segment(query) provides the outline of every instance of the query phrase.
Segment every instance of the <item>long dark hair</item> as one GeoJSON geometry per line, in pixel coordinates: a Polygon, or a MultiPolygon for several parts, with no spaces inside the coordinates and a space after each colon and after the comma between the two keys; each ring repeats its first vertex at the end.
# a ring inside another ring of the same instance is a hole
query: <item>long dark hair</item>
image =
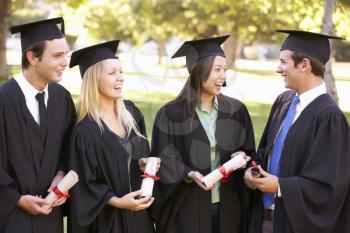
{"type": "MultiPolygon", "coordinates": [[[[183,88],[177,97],[168,104],[174,104],[185,103],[185,113],[189,114],[192,122],[195,114],[195,109],[198,104],[200,100],[202,89],[204,82],[206,82],[209,77],[213,67],[214,61],[217,55],[205,57],[201,59],[193,66],[189,76],[183,88]]],[[[218,97],[224,100],[224,102],[228,102],[227,101],[221,93],[218,97]]]]}

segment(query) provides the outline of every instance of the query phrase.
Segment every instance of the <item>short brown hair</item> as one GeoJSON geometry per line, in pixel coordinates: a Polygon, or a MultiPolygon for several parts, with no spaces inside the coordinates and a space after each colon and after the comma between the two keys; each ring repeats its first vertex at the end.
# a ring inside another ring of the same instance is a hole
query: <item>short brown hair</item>
{"type": "Polygon", "coordinates": [[[45,49],[46,43],[46,41],[38,41],[40,42],[33,43],[33,44],[29,46],[25,49],[24,50],[22,54],[22,69],[27,69],[30,63],[29,62],[27,58],[27,52],[31,51],[32,52],[33,52],[35,57],[39,58],[40,61],[42,57],[45,49]]]}
{"type": "Polygon", "coordinates": [[[298,51],[292,51],[291,59],[292,59],[294,63],[294,67],[295,67],[305,58],[309,60],[310,61],[310,65],[312,69],[311,71],[314,75],[319,76],[323,78],[324,71],[325,67],[320,61],[308,55],[298,51]]]}

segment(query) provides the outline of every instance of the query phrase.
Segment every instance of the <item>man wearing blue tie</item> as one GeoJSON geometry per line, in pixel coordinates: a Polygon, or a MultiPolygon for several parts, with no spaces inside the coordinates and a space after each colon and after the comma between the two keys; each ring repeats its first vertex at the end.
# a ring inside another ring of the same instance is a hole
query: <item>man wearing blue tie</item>
{"type": "Polygon", "coordinates": [[[245,182],[251,189],[256,189],[256,201],[253,206],[253,213],[249,233],[331,233],[350,232],[350,194],[349,190],[350,178],[350,132],[348,123],[340,109],[327,93],[325,84],[323,80],[324,66],[330,56],[330,46],[329,39],[342,39],[338,37],[302,31],[290,30],[277,30],[281,32],[289,34],[281,46],[280,61],[277,71],[284,79],[285,87],[291,89],[279,95],[274,103],[257,152],[256,161],[261,165],[260,169],[261,177],[253,177],[250,168],[245,171],[245,182]]]}

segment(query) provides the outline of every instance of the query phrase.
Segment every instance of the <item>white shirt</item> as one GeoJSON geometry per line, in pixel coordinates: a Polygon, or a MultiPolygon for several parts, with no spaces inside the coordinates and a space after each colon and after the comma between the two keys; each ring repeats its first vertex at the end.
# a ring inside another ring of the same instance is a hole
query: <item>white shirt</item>
{"type": "Polygon", "coordinates": [[[293,123],[294,123],[304,109],[314,100],[321,95],[327,93],[325,84],[323,81],[322,84],[307,91],[299,95],[300,101],[296,108],[296,114],[294,118],[293,123]]]}
{"type": "MultiPolygon", "coordinates": [[[[24,95],[26,102],[27,107],[32,115],[35,121],[39,124],[40,124],[39,110],[38,102],[35,96],[39,93],[43,92],[39,91],[31,85],[23,75],[21,72],[20,75],[19,75],[14,78],[17,82],[21,89],[24,95]]],[[[45,92],[45,104],[47,107],[48,97],[48,84],[43,91],[46,91],[45,92]]]]}

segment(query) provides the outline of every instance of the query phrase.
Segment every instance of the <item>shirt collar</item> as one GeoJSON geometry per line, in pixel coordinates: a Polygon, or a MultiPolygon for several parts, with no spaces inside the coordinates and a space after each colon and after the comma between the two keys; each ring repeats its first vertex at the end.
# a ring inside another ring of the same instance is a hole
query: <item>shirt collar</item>
{"type": "MultiPolygon", "coordinates": [[[[215,96],[214,99],[213,110],[214,108],[217,112],[218,108],[218,103],[217,96],[215,96]]],[[[201,101],[199,101],[198,106],[197,106],[200,111],[204,112],[202,109],[201,101]]]]}
{"type": "Polygon", "coordinates": [[[323,94],[327,93],[325,84],[323,81],[322,84],[311,89],[305,92],[300,95],[299,94],[300,101],[300,105],[302,106],[306,106],[319,96],[323,94]]]}
{"type": "Polygon", "coordinates": [[[28,81],[23,75],[21,72],[16,78],[15,78],[22,90],[22,91],[26,97],[31,98],[35,97],[39,92],[41,93],[41,92],[45,91],[45,95],[47,98],[48,94],[48,85],[46,85],[45,89],[42,91],[39,91],[31,85],[28,81]]]}

